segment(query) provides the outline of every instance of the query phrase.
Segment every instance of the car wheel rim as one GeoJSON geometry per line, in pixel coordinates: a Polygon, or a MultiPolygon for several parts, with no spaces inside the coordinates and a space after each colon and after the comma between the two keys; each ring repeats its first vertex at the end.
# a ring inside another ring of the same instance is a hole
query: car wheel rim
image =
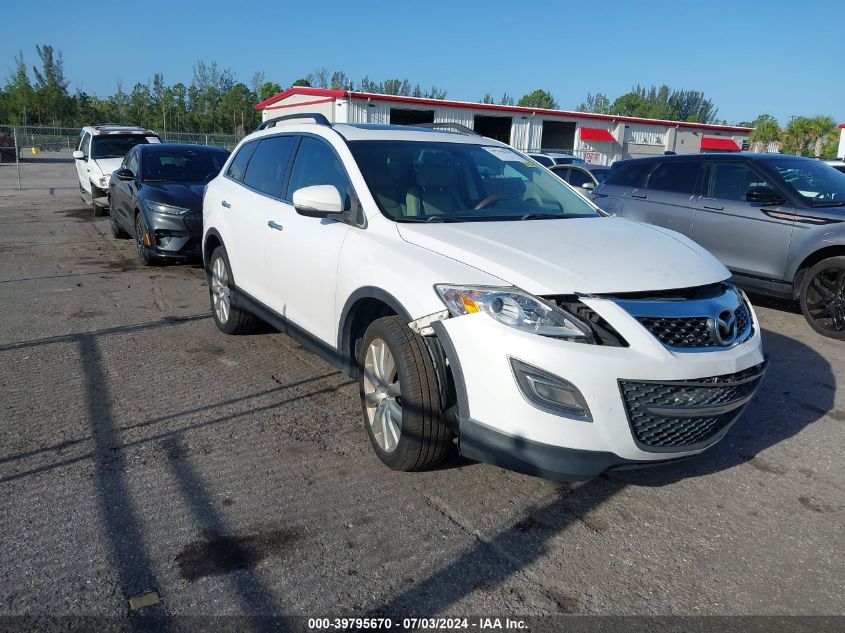
{"type": "Polygon", "coordinates": [[[388,454],[396,450],[401,435],[402,413],[401,388],[394,358],[386,342],[377,337],[369,345],[365,356],[363,382],[364,386],[364,401],[368,420],[374,438],[379,447],[388,454]]]}
{"type": "Polygon", "coordinates": [[[837,268],[831,268],[820,271],[810,282],[806,295],[806,309],[809,316],[820,329],[839,333],[845,331],[845,269],[837,268]]]}
{"type": "Polygon", "coordinates": [[[230,291],[228,281],[228,273],[223,259],[218,257],[214,262],[212,268],[212,278],[211,287],[214,312],[219,322],[227,323],[230,312],[230,291]]]}
{"type": "Polygon", "coordinates": [[[144,244],[144,236],[145,230],[142,224],[139,219],[136,223],[136,241],[137,249],[139,257],[142,261],[146,259],[146,250],[144,244]]]}

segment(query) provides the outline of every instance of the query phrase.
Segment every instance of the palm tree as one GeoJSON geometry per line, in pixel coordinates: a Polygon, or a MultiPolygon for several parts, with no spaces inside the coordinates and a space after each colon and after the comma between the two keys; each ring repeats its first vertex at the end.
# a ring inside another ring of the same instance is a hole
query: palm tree
{"type": "Polygon", "coordinates": [[[820,159],[823,155],[826,137],[836,132],[837,126],[835,122],[831,117],[824,115],[820,115],[809,119],[810,142],[813,146],[815,159],[820,159]]]}
{"type": "Polygon", "coordinates": [[[812,138],[812,127],[810,118],[799,116],[791,120],[787,126],[783,131],[781,138],[783,142],[785,150],[792,152],[799,156],[803,154],[812,138]]]}
{"type": "Polygon", "coordinates": [[[753,144],[759,144],[760,149],[756,151],[764,153],[768,151],[768,148],[771,143],[779,140],[782,132],[776,120],[762,120],[754,126],[756,127],[749,136],[749,141],[753,144]]]}

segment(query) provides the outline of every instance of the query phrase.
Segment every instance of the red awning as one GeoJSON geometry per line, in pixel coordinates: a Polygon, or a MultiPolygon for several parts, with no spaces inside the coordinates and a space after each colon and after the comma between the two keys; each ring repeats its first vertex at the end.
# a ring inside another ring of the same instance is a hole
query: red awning
{"type": "Polygon", "coordinates": [[[701,149],[704,150],[729,151],[741,151],[740,146],[730,138],[718,137],[711,137],[703,136],[701,142],[701,149]]]}
{"type": "Polygon", "coordinates": [[[616,142],[616,140],[608,130],[603,128],[596,128],[580,127],[580,137],[582,141],[605,142],[616,142]]]}

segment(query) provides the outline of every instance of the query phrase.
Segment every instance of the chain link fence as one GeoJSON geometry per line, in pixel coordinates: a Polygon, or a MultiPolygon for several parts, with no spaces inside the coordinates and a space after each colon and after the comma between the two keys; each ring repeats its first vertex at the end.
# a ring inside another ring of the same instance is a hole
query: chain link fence
{"type": "MultiPolygon", "coordinates": [[[[21,190],[25,187],[44,186],[43,166],[53,163],[67,163],[69,167],[73,162],[73,153],[78,147],[81,136],[81,129],[41,126],[20,126],[0,125],[0,189],[16,189],[21,190]]],[[[159,134],[164,142],[182,143],[219,146],[231,151],[243,137],[236,134],[167,132],[159,134]]],[[[71,175],[75,173],[71,168],[66,171],[71,175]]],[[[63,182],[60,186],[71,186],[63,182]]]]}

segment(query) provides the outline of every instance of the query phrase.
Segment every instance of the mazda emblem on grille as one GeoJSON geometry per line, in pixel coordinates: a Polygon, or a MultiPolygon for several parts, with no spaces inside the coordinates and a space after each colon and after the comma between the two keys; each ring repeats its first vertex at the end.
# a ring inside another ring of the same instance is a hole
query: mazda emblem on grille
{"type": "Polygon", "coordinates": [[[737,320],[735,312],[731,310],[723,310],[716,318],[711,319],[709,324],[712,336],[720,345],[725,346],[732,344],[735,340],[737,336],[737,320]]]}

